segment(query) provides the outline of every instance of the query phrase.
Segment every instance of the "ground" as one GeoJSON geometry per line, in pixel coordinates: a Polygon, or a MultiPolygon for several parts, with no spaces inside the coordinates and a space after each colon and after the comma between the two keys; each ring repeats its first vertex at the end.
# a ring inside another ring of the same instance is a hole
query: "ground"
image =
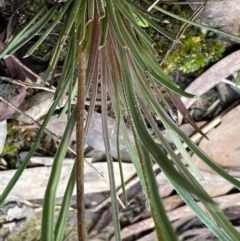
{"type": "MultiPolygon", "coordinates": [[[[217,41],[222,41],[225,47],[223,54],[219,60],[212,62],[199,71],[183,72],[184,68],[175,69],[169,73],[176,83],[184,89],[188,87],[191,93],[201,95],[198,101],[188,106],[191,114],[196,122],[209,128],[208,135],[210,141],[203,139],[199,145],[212,157],[217,154],[217,163],[235,177],[240,178],[238,157],[240,148],[235,136],[240,130],[238,122],[240,92],[235,83],[240,66],[238,48],[238,43],[217,35],[211,41],[211,46],[216,46],[217,41]],[[198,89],[202,89],[203,93],[197,93],[198,89]],[[229,80],[228,84],[222,80],[229,80]]],[[[41,145],[24,174],[5,204],[0,210],[1,236],[2,240],[39,240],[42,204],[45,188],[50,172],[50,168],[57,146],[56,142],[46,134],[42,137],[41,145]]],[[[152,241],[156,240],[153,221],[150,215],[142,188],[124,146],[121,152],[124,162],[125,179],[129,204],[125,208],[119,205],[122,240],[147,240],[152,241]]],[[[86,165],[85,174],[85,195],[86,217],[88,232],[88,240],[114,240],[108,188],[96,172],[86,165]]],[[[160,170],[155,166],[156,175],[159,188],[159,193],[162,198],[165,209],[177,233],[180,240],[216,240],[179,197],[160,170]]],[[[0,164],[2,174],[0,178],[0,191],[1,193],[15,172],[9,168],[16,168],[24,158],[36,135],[38,130],[32,123],[27,123],[23,116],[15,113],[10,113],[7,126],[8,136],[7,143],[3,136],[0,141],[4,147],[0,164]]],[[[229,219],[238,229],[240,225],[239,204],[239,192],[231,185],[213,173],[193,155],[193,159],[200,170],[200,175],[198,179],[215,201],[221,203],[222,208],[229,219]]],[[[240,10],[236,0],[228,0],[228,15],[222,2],[209,3],[198,20],[236,35],[238,34],[238,26],[231,24],[239,22],[238,14],[240,10]],[[218,9],[217,14],[213,9],[218,9]]],[[[86,155],[87,161],[91,162],[103,176],[107,177],[104,147],[102,137],[100,113],[95,113],[87,142],[86,155]]],[[[26,98],[25,104],[20,109],[32,117],[45,115],[52,101],[53,93],[29,87],[27,95],[19,90],[22,94],[19,98],[26,98]]],[[[24,61],[20,52],[17,57],[24,62],[34,73],[41,74],[46,68],[48,45],[46,45],[32,57],[24,61]],[[40,54],[43,61],[39,62],[40,54]]],[[[58,214],[59,208],[63,194],[74,160],[73,155],[69,152],[64,164],[61,176],[61,185],[58,190],[56,205],[56,217],[58,214]]],[[[76,197],[73,195],[66,229],[63,240],[77,240],[76,227],[76,197]]],[[[53,115],[47,128],[58,136],[62,135],[68,119],[58,119],[53,115]]],[[[4,0],[0,18],[2,19],[0,28],[2,31],[8,22],[11,11],[12,3],[4,0]]],[[[17,22],[24,25],[28,18],[27,8],[32,6],[24,6],[19,10],[17,22]]],[[[114,117],[111,105],[109,102],[109,126],[113,140],[116,134],[114,117]]],[[[11,89],[6,97],[10,99],[9,95],[16,92],[16,86],[1,81],[1,90],[11,89]]],[[[181,128],[190,136],[194,136],[194,130],[186,123],[181,128]]],[[[8,77],[9,73],[5,65],[1,62],[1,76],[8,77]]],[[[73,134],[71,138],[73,149],[76,138],[73,134]]],[[[95,112],[100,112],[102,106],[96,106],[95,112]]],[[[197,41],[200,39],[192,37],[189,41],[197,41]]],[[[197,4],[189,6],[195,9],[197,4]]],[[[116,171],[118,163],[114,162],[116,171]]],[[[117,182],[116,186],[120,187],[121,183],[117,182]]],[[[37,80],[30,85],[38,84],[37,80]]],[[[116,181],[120,174],[116,173],[116,181]]],[[[121,188],[118,194],[121,198],[121,188]]],[[[113,151],[113,158],[117,151],[113,151]]],[[[195,142],[200,142],[198,137],[195,142]]],[[[168,138],[164,131],[162,133],[168,138]]],[[[86,110],[88,105],[86,101],[86,110]]]]}

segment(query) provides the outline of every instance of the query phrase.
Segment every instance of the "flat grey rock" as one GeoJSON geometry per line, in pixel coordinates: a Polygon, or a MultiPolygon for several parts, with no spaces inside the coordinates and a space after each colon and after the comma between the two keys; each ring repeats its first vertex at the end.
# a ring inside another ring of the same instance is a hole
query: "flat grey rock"
{"type": "MultiPolygon", "coordinates": [[[[24,200],[43,199],[45,192],[47,184],[51,171],[51,167],[47,167],[43,167],[27,168],[23,173],[21,177],[9,195],[6,201],[20,200],[24,200]]],[[[84,189],[85,194],[92,193],[101,192],[105,192],[109,190],[108,186],[103,180],[97,172],[93,170],[90,166],[85,164],[84,169],[84,189]]],[[[67,165],[63,166],[57,191],[56,196],[57,198],[63,197],[68,180],[72,170],[72,163],[67,165]]],[[[0,193],[2,193],[5,188],[10,181],[16,171],[17,170],[8,170],[2,172],[0,176],[0,193]]],[[[135,175],[135,169],[132,163],[122,163],[123,167],[124,174],[124,178],[125,182],[135,175]]],[[[108,180],[108,172],[107,163],[101,163],[94,163],[93,165],[100,173],[103,176],[108,180]]],[[[120,187],[121,185],[119,166],[118,162],[114,162],[113,164],[115,176],[115,181],[116,187],[120,187]]],[[[76,193],[76,188],[74,188],[73,195],[77,194],[76,193]]]]}

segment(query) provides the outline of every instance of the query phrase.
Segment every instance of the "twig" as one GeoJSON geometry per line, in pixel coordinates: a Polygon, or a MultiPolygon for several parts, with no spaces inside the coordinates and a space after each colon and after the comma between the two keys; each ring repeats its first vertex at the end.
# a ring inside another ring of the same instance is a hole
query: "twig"
{"type": "Polygon", "coordinates": [[[215,101],[214,102],[209,108],[208,106],[208,109],[203,113],[203,117],[205,117],[212,112],[213,112],[213,111],[220,103],[220,99],[219,98],[215,101]]]}
{"type": "Polygon", "coordinates": [[[237,88],[240,88],[240,86],[235,83],[231,82],[231,81],[226,79],[222,79],[221,81],[228,84],[233,86],[237,88]]]}
{"type": "MultiPolygon", "coordinates": [[[[10,78],[6,77],[0,76],[0,80],[2,80],[8,82],[12,84],[15,84],[20,86],[24,86],[25,88],[29,88],[45,90],[45,91],[55,93],[56,90],[54,89],[50,89],[49,87],[45,87],[37,84],[26,83],[19,80],[14,80],[10,78]]],[[[96,101],[95,104],[97,106],[101,106],[101,101],[96,101]]],[[[90,101],[85,100],[85,105],[89,106],[90,105],[90,101]]],[[[72,104],[75,104],[75,102],[72,102],[72,104]]]]}
{"type": "Polygon", "coordinates": [[[160,0],[156,0],[147,10],[147,11],[151,11],[154,7],[160,0]]]}
{"type": "Polygon", "coordinates": [[[51,89],[47,87],[42,86],[37,84],[27,83],[23,82],[19,80],[14,80],[10,78],[6,77],[0,76],[0,80],[1,80],[14,84],[26,87],[27,88],[39,89],[54,93],[55,93],[55,90],[51,89]]]}

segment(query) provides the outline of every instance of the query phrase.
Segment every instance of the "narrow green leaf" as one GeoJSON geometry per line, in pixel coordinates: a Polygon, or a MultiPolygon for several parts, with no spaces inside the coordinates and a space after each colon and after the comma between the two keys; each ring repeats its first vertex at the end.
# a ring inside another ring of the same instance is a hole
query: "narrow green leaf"
{"type": "MultiPolygon", "coordinates": [[[[145,82],[139,84],[138,87],[139,89],[143,88],[146,93],[146,102],[149,98],[150,103],[154,106],[154,110],[158,113],[159,117],[167,123],[170,127],[170,128],[174,130],[187,145],[191,148],[194,153],[210,167],[216,172],[235,186],[239,189],[240,189],[240,181],[234,178],[223,170],[222,168],[215,164],[215,162],[209,157],[194,143],[192,141],[188,136],[186,136],[184,132],[174,123],[172,121],[162,108],[155,100],[153,95],[146,86],[145,82]]],[[[139,80],[144,80],[144,78],[140,78],[139,80]]]]}
{"type": "Polygon", "coordinates": [[[170,33],[161,27],[152,20],[154,20],[158,22],[161,21],[161,18],[158,16],[151,13],[144,9],[140,6],[135,4],[134,2],[126,0],[126,2],[130,7],[132,9],[140,15],[144,20],[144,21],[148,23],[148,25],[152,27],[160,33],[170,40],[174,41],[174,35],[170,33]]]}
{"type": "MultiPolygon", "coordinates": [[[[172,41],[174,41],[174,35],[170,33],[161,27],[153,21],[147,16],[145,16],[145,21],[149,23],[148,24],[156,30],[161,34],[167,38],[172,41]]],[[[141,12],[138,13],[141,14],[141,12]]]]}
{"type": "Polygon", "coordinates": [[[220,30],[215,28],[210,27],[206,25],[200,24],[186,19],[178,16],[167,11],[159,7],[155,6],[156,9],[165,14],[169,16],[179,20],[181,21],[197,27],[206,29],[219,34],[223,36],[227,37],[234,40],[240,41],[240,37],[226,32],[220,30]]]}
{"type": "MultiPolygon", "coordinates": [[[[223,230],[228,234],[228,236],[232,238],[232,240],[238,240],[239,238],[239,234],[233,227],[229,222],[226,217],[222,214],[221,210],[219,210],[218,206],[212,205],[211,204],[211,203],[205,201],[200,198],[208,211],[214,219],[218,225],[220,225],[223,230]]],[[[183,171],[181,171],[183,175],[181,176],[186,176],[194,185],[196,189],[201,190],[202,190],[203,193],[204,191],[202,188],[190,174],[186,171],[184,171],[185,167],[182,165],[181,167],[181,162],[179,161],[180,166],[178,167],[183,171]]],[[[161,110],[160,118],[161,117],[166,116],[165,112],[161,110]]],[[[169,180],[172,182],[171,176],[170,175],[169,180]]],[[[159,162],[159,159],[155,161],[159,162]]],[[[169,120],[167,125],[170,123],[169,120]]],[[[177,160],[176,157],[173,159],[177,160]]],[[[173,156],[174,158],[174,154],[170,156],[173,156]]],[[[163,124],[164,122],[162,118],[163,124]]],[[[208,158],[207,155],[206,158],[208,158]]]]}
{"type": "Polygon", "coordinates": [[[76,113],[75,108],[68,122],[65,130],[60,144],[56,154],[55,156],[47,186],[44,198],[43,207],[42,221],[41,228],[41,241],[51,240],[55,240],[54,233],[54,222],[55,202],[56,194],[58,183],[60,178],[62,163],[65,156],[70,138],[75,124],[76,117],[76,113]]]}
{"type": "Polygon", "coordinates": [[[127,31],[120,18],[118,18],[119,20],[118,22],[123,36],[124,36],[125,40],[128,44],[129,48],[130,48],[136,62],[140,65],[141,69],[145,70],[156,79],[160,83],[177,94],[178,94],[187,98],[195,98],[194,96],[183,91],[171,80],[169,78],[159,67],[155,58],[151,53],[146,53],[144,49],[139,45],[138,41],[133,39],[132,36],[130,36],[128,31],[127,31]]]}
{"type": "Polygon", "coordinates": [[[145,28],[149,27],[149,25],[147,21],[145,21],[145,19],[136,12],[133,12],[133,14],[136,21],[137,19],[137,22],[140,27],[145,28]]]}
{"type": "Polygon", "coordinates": [[[237,76],[236,80],[235,84],[236,82],[236,86],[238,86],[240,83],[240,72],[237,72],[237,76]]]}
{"type": "MultiPolygon", "coordinates": [[[[87,24],[89,25],[92,21],[92,20],[88,22],[86,22],[87,3],[87,1],[82,1],[82,6],[83,4],[81,11],[79,10],[78,16],[80,20],[79,25],[78,22],[78,18],[75,19],[77,20],[75,20],[77,24],[76,25],[78,24],[78,28],[80,28],[80,35],[78,39],[79,39],[79,45],[82,44],[83,40],[85,39],[86,33],[87,24]]],[[[89,26],[88,27],[89,29],[89,26]]]]}
{"type": "MultiPolygon", "coordinates": [[[[184,165],[182,163],[176,156],[173,152],[171,155],[179,173],[183,178],[185,178],[192,184],[199,194],[198,196],[197,196],[199,200],[201,200],[204,205],[215,221],[217,223],[218,223],[229,236],[230,237],[235,238],[239,235],[223,214],[217,205],[213,204],[213,203],[208,201],[204,198],[203,197],[208,195],[195,179],[188,171],[184,165]]],[[[163,123],[166,127],[167,129],[169,124],[171,121],[162,117],[167,115],[164,111],[160,110],[162,108],[155,109],[155,111],[160,114],[159,115],[159,116],[163,123]]],[[[151,99],[151,104],[148,99],[148,98],[144,100],[151,105],[152,102],[156,106],[155,100],[153,98],[150,93],[148,93],[149,99],[151,99]]],[[[171,183],[175,183],[177,181],[173,180],[172,174],[168,178],[171,183]]],[[[162,159],[155,159],[157,163],[158,163],[160,167],[162,165],[161,160],[162,159]]],[[[141,84],[142,87],[146,89],[146,92],[150,92],[148,88],[146,88],[141,84]]],[[[165,142],[165,147],[169,146],[165,142]]],[[[139,89],[141,90],[141,88],[139,85],[139,89]]],[[[162,140],[163,142],[164,144],[164,140],[162,140]]],[[[165,175],[167,175],[166,172],[165,175]]],[[[149,146],[148,149],[149,151],[149,146]]]]}
{"type": "Polygon", "coordinates": [[[182,198],[187,205],[192,209],[197,216],[219,239],[219,240],[226,241],[230,241],[233,240],[229,238],[218,225],[211,220],[207,214],[203,212],[193,199],[185,189],[181,187],[178,183],[174,183],[174,186],[178,192],[178,193],[182,198]]]}
{"type": "MultiPolygon", "coordinates": [[[[139,177],[144,190],[145,190],[146,193],[146,186],[143,177],[143,173],[138,160],[137,155],[131,143],[132,143],[129,138],[123,118],[123,117],[120,111],[120,116],[121,120],[120,123],[121,132],[123,136],[124,140],[125,143],[132,161],[136,170],[137,174],[139,177]]],[[[119,83],[121,82],[120,80],[120,76],[117,75],[118,71],[114,69],[115,65],[111,66],[113,67],[112,74],[109,82],[108,83],[108,87],[109,93],[113,102],[113,107],[116,113],[118,111],[119,105],[114,100],[114,96],[116,96],[115,90],[119,92],[120,98],[122,102],[126,106],[125,100],[123,92],[122,87],[119,83]]],[[[112,63],[114,62],[110,60],[112,63]]]]}
{"type": "Polygon", "coordinates": [[[206,134],[204,134],[194,121],[193,119],[188,112],[188,111],[181,99],[176,95],[167,90],[168,93],[172,101],[179,111],[183,116],[185,118],[186,118],[192,127],[205,138],[208,140],[208,138],[206,134]]]}
{"type": "Polygon", "coordinates": [[[91,0],[87,1],[88,3],[87,9],[88,13],[87,17],[88,16],[87,20],[88,20],[86,25],[91,22],[92,22],[94,17],[94,13],[95,9],[93,8],[95,8],[94,4],[95,6],[95,2],[94,0],[91,0]]]}
{"type": "Polygon", "coordinates": [[[143,160],[145,168],[144,169],[144,173],[146,176],[147,181],[148,185],[147,184],[148,196],[148,200],[150,204],[151,209],[151,213],[153,217],[158,240],[169,240],[173,241],[177,239],[176,235],[169,221],[165,211],[161,200],[160,199],[158,188],[156,182],[155,176],[152,169],[151,160],[148,153],[148,150],[144,147],[140,145],[142,154],[143,156],[143,160]]]}
{"type": "Polygon", "coordinates": [[[126,43],[123,37],[120,29],[119,26],[118,22],[119,22],[116,16],[117,13],[115,9],[116,9],[115,2],[112,0],[106,0],[106,4],[108,8],[109,22],[111,22],[112,26],[113,26],[114,30],[116,33],[117,38],[121,46],[124,47],[126,46],[126,43]]]}
{"type": "MultiPolygon", "coordinates": [[[[145,98],[141,98],[139,97],[138,99],[140,103],[140,105],[143,110],[145,115],[156,134],[160,140],[162,144],[168,153],[173,162],[178,166],[182,163],[181,161],[175,153],[172,148],[166,140],[153,118],[149,110],[149,107],[145,104],[150,104],[145,98]]],[[[164,125],[172,139],[174,143],[182,155],[182,156],[186,162],[187,162],[190,167],[192,171],[200,180],[205,181],[204,177],[201,174],[196,166],[192,161],[189,155],[185,149],[184,149],[182,144],[177,134],[169,128],[167,123],[164,123],[164,125]]],[[[143,97],[142,93],[140,97],[143,97]]]]}
{"type": "Polygon", "coordinates": [[[96,0],[97,7],[99,18],[100,20],[106,16],[105,9],[105,2],[102,0],[96,0]]]}
{"type": "Polygon", "coordinates": [[[41,36],[35,44],[30,48],[25,56],[26,57],[32,54],[44,40],[49,34],[58,23],[65,13],[72,1],[73,0],[68,0],[64,5],[61,12],[60,13],[55,20],[50,26],[41,36]]]}
{"type": "Polygon", "coordinates": [[[0,58],[3,58],[7,53],[11,52],[11,48],[17,45],[19,41],[19,40],[22,36],[36,21],[44,12],[46,9],[45,4],[34,17],[32,20],[30,20],[28,24],[11,40],[0,54],[0,58]]]}
{"type": "MultiPolygon", "coordinates": [[[[48,67],[44,74],[43,79],[47,79],[47,78],[51,72],[55,68],[57,63],[62,49],[64,44],[65,44],[66,40],[68,37],[69,33],[77,15],[77,11],[76,8],[78,9],[81,1],[73,1],[75,2],[71,5],[66,17],[67,19],[68,20],[64,21],[64,25],[57,42],[55,47],[48,67]]],[[[75,38],[74,31],[72,31],[70,35],[71,39],[74,38],[75,38]]]]}
{"type": "Polygon", "coordinates": [[[134,28],[139,34],[140,38],[145,40],[149,45],[153,44],[153,42],[152,40],[140,26],[138,23],[138,20],[133,16],[136,16],[134,12],[126,5],[118,4],[117,6],[124,16],[134,28]]]}
{"type": "Polygon", "coordinates": [[[99,50],[100,49],[105,46],[106,42],[106,40],[108,33],[108,18],[106,15],[104,18],[100,19],[101,38],[99,46],[99,50]]]}
{"type": "Polygon", "coordinates": [[[78,81],[75,81],[75,83],[69,97],[68,96],[68,101],[67,101],[62,109],[60,115],[59,113],[59,118],[63,117],[63,116],[69,108],[69,104],[67,103],[71,103],[77,92],[77,89],[78,81]]]}
{"type": "MultiPolygon", "coordinates": [[[[108,83],[108,86],[109,94],[111,97],[111,101],[114,107],[114,108],[116,115],[117,125],[116,142],[117,152],[119,167],[120,172],[121,184],[123,195],[125,203],[128,203],[127,198],[125,186],[123,170],[121,157],[120,150],[120,137],[121,119],[121,115],[119,105],[116,103],[119,103],[118,92],[116,86],[117,83],[115,81],[115,88],[112,88],[112,85],[108,83]]],[[[114,83],[111,80],[111,78],[113,78],[117,76],[111,77],[113,76],[109,73],[108,72],[109,78],[108,82],[114,83]]],[[[109,68],[108,71],[109,72],[110,72],[109,68]]]]}
{"type": "Polygon", "coordinates": [[[22,35],[17,38],[14,38],[14,41],[10,42],[6,47],[2,53],[2,55],[8,54],[10,53],[12,54],[25,44],[31,39],[44,27],[46,23],[50,20],[57,9],[59,5],[60,4],[55,4],[49,11],[36,22],[33,26],[26,30],[22,35]]]}
{"type": "MultiPolygon", "coordinates": [[[[172,178],[177,182],[199,198],[207,201],[213,204],[213,203],[210,197],[204,193],[200,192],[189,182],[183,177],[179,174],[168,160],[166,156],[159,148],[149,134],[143,121],[139,116],[141,116],[141,114],[136,103],[136,100],[134,100],[134,93],[132,89],[133,88],[129,82],[131,81],[126,81],[126,89],[128,92],[128,96],[129,100],[132,100],[132,102],[129,101],[130,106],[133,117],[134,124],[136,128],[138,131],[137,133],[139,137],[139,139],[145,147],[154,158],[157,162],[158,159],[160,167],[164,172],[166,176],[170,179],[172,178]]],[[[123,60],[121,62],[123,66],[123,74],[129,73],[129,69],[126,62],[126,66],[123,60]]],[[[129,79],[129,75],[124,78],[129,79]]],[[[127,49],[126,52],[128,52],[129,51],[127,49]]],[[[124,60],[127,62],[129,61],[124,60]]]]}
{"type": "Polygon", "coordinates": [[[102,115],[102,124],[103,136],[106,154],[107,163],[108,167],[108,171],[110,186],[110,192],[112,208],[113,223],[114,227],[115,239],[117,241],[121,241],[120,228],[119,220],[118,215],[118,208],[116,196],[116,189],[114,176],[114,172],[112,160],[111,151],[109,140],[108,132],[107,119],[107,86],[106,82],[108,75],[107,71],[107,67],[105,59],[107,58],[107,49],[103,49],[99,52],[103,54],[102,55],[101,57],[104,61],[102,63],[102,72],[100,72],[101,85],[101,89],[102,115]]]}
{"type": "Polygon", "coordinates": [[[90,87],[93,75],[97,70],[96,66],[98,66],[98,61],[97,63],[98,57],[98,52],[100,41],[100,30],[99,23],[97,18],[94,18],[94,20],[92,26],[91,34],[89,36],[89,51],[87,60],[86,60],[88,63],[86,71],[86,93],[87,93],[90,87]]]}
{"type": "Polygon", "coordinates": [[[63,240],[64,229],[66,224],[68,215],[69,209],[71,202],[72,194],[75,186],[76,174],[76,168],[75,164],[74,164],[69,180],[65,191],[61,207],[57,221],[54,232],[55,240],[53,241],[59,241],[63,240]]]}
{"type": "MultiPolygon", "coordinates": [[[[180,195],[183,199],[198,216],[211,230],[217,237],[226,237],[225,235],[222,231],[199,207],[193,200],[187,190],[181,187],[176,183],[174,182],[173,184],[175,188],[180,195]]],[[[191,180],[197,189],[198,188],[203,189],[193,177],[189,174],[185,167],[173,151],[169,144],[166,141],[156,124],[148,110],[148,109],[145,105],[145,104],[142,99],[140,102],[143,109],[148,119],[155,131],[158,136],[171,157],[172,157],[172,160],[181,171],[182,175],[185,176],[191,180]]],[[[216,209],[211,207],[208,203],[203,203],[203,204],[209,212],[211,214],[212,214],[215,219],[216,220],[221,219],[226,221],[228,222],[224,216],[220,217],[215,217],[215,213],[220,212],[222,212],[218,209],[217,211],[216,209]]],[[[194,173],[195,171],[199,172],[194,167],[194,173]]],[[[228,238],[224,239],[219,239],[222,240],[228,240],[228,238]]],[[[231,228],[232,230],[232,227],[229,229],[232,234],[231,228]]],[[[164,125],[169,125],[165,123],[164,123],[164,125]]],[[[221,223],[221,220],[220,221],[219,223],[221,223]]],[[[197,174],[198,177],[198,172],[197,174]]]]}

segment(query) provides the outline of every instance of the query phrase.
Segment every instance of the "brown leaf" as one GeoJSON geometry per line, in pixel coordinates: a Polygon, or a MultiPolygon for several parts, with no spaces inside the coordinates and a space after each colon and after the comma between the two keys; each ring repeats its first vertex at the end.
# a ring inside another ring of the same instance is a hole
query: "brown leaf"
{"type": "MultiPolygon", "coordinates": [[[[5,103],[1,102],[0,103],[0,121],[7,120],[5,119],[9,118],[15,111],[16,110],[9,105],[5,103]]],[[[16,107],[17,107],[21,104],[24,99],[26,95],[26,91],[25,87],[21,86],[18,86],[17,89],[18,94],[12,98],[11,99],[9,102],[16,107]]]]}
{"type": "MultiPolygon", "coordinates": [[[[31,81],[36,82],[42,79],[37,75],[42,72],[47,68],[48,64],[48,63],[39,64],[35,63],[37,64],[31,63],[34,61],[30,58],[26,58],[22,57],[26,54],[27,49],[27,45],[24,45],[13,54],[15,55],[10,55],[6,57],[3,58],[4,63],[8,70],[11,76],[11,78],[23,81],[25,81],[27,76],[31,81]]],[[[5,43],[3,42],[5,38],[6,32],[6,30],[3,30],[0,34],[0,53],[5,47],[5,43]]],[[[22,1],[22,4],[25,4],[27,2],[22,1]]]]}
{"type": "MultiPolygon", "coordinates": [[[[22,69],[19,65],[13,58],[13,57],[10,56],[3,59],[4,63],[8,70],[12,78],[23,81],[25,81],[26,77],[22,69]]],[[[24,99],[26,95],[26,91],[25,87],[21,86],[18,86],[16,95],[8,101],[13,105],[17,107],[21,104],[24,99]]],[[[1,102],[0,105],[0,121],[6,120],[8,118],[15,112],[14,108],[9,105],[6,103],[1,102]]],[[[6,31],[3,31],[0,35],[0,51],[2,51],[5,47],[5,43],[4,45],[3,40],[5,37],[6,31]]]]}
{"type": "MultiPolygon", "coordinates": [[[[16,61],[10,56],[3,59],[4,63],[8,70],[12,78],[15,79],[23,81],[25,81],[26,77],[24,74],[22,69],[16,61]]],[[[4,50],[5,45],[1,40],[0,42],[0,53],[3,49],[4,50]]]]}
{"type": "MultiPolygon", "coordinates": [[[[22,106],[18,107],[26,114],[31,117],[35,120],[37,120],[44,116],[48,113],[49,109],[51,106],[53,102],[54,97],[54,93],[43,91],[36,94],[20,105],[22,106]]],[[[16,116],[19,121],[20,124],[32,124],[32,120],[30,119],[25,117],[25,116],[18,113],[17,112],[16,116]]]]}
{"type": "Polygon", "coordinates": [[[194,121],[188,112],[185,106],[179,97],[175,94],[169,91],[167,91],[171,99],[176,107],[183,117],[185,117],[195,130],[201,134],[201,135],[207,139],[209,138],[201,131],[201,130],[194,121]]]}
{"type": "Polygon", "coordinates": [[[201,129],[200,129],[192,118],[190,114],[186,114],[188,115],[186,116],[185,117],[192,126],[193,127],[194,127],[196,131],[202,135],[205,139],[209,140],[209,138],[205,135],[207,134],[203,133],[201,129]]]}
{"type": "Polygon", "coordinates": [[[5,28],[0,34],[0,41],[3,42],[5,38],[6,32],[5,28]]]}

